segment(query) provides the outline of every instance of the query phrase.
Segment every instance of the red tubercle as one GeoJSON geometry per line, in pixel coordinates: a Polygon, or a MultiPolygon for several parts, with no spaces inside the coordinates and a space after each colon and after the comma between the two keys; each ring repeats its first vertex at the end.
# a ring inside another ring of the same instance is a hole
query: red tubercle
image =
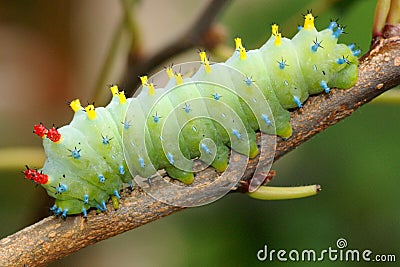
{"type": "Polygon", "coordinates": [[[61,135],[55,127],[53,126],[52,128],[48,129],[47,136],[47,138],[51,140],[53,142],[57,142],[61,140],[61,135]]]}
{"type": "Polygon", "coordinates": [[[26,170],[23,172],[25,176],[25,178],[31,180],[35,180],[33,179],[37,176],[38,172],[36,169],[31,169],[27,166],[29,165],[26,165],[27,170],[26,170]]]}
{"type": "Polygon", "coordinates": [[[48,175],[44,174],[45,173],[40,172],[36,178],[37,179],[34,179],[35,182],[39,184],[46,184],[48,181],[48,175]]]}
{"type": "Polygon", "coordinates": [[[33,133],[37,135],[42,138],[43,138],[47,135],[48,131],[48,130],[40,121],[40,123],[33,126],[33,133]]]}
{"type": "Polygon", "coordinates": [[[40,184],[46,184],[48,181],[48,175],[45,174],[41,172],[38,172],[37,169],[31,169],[26,165],[27,170],[26,170],[23,172],[25,176],[26,179],[33,180],[35,183],[40,184]]]}

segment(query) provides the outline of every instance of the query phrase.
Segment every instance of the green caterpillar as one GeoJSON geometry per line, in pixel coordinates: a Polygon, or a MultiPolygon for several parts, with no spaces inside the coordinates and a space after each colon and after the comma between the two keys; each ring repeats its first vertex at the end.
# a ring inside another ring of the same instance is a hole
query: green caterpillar
{"type": "Polygon", "coordinates": [[[156,89],[146,76],[142,76],[142,92],[134,98],[128,98],[114,85],[110,87],[113,97],[106,107],[95,107],[91,105],[83,108],[78,99],[69,103],[75,113],[71,123],[58,129],[54,127],[48,129],[41,123],[34,126],[34,133],[42,137],[47,159],[41,170],[26,168],[25,177],[43,186],[56,201],[51,209],[57,216],[82,213],[85,217],[89,208],[94,207],[104,212],[110,195],[117,208],[120,189],[124,183],[132,183],[132,177],[138,175],[146,179],[155,174],[158,170],[165,169],[169,176],[189,185],[194,181],[193,159],[198,159],[220,172],[224,172],[228,165],[230,149],[252,158],[259,154],[255,132],[259,131],[289,139],[292,133],[289,109],[300,108],[310,94],[329,93],[330,88],[349,88],[356,83],[359,51],[352,45],[337,44],[338,39],[344,29],[333,20],[327,28],[319,32],[314,28],[314,18],[309,11],[305,16],[304,25],[291,40],[281,36],[276,24],[272,25],[272,35],[260,49],[246,51],[239,37],[235,39],[236,51],[225,63],[210,64],[205,51],[200,51],[201,67],[190,77],[183,78],[182,73],[174,73],[174,67],[168,67],[162,75],[168,76],[169,80],[165,87],[156,89]]]}

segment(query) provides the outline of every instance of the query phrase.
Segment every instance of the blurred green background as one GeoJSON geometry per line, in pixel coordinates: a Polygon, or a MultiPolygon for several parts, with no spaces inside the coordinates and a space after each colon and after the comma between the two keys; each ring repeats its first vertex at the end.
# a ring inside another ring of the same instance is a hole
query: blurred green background
{"type": "MultiPolygon", "coordinates": [[[[337,238],[345,238],[350,249],[370,249],[375,254],[395,254],[399,259],[400,221],[399,203],[400,147],[397,134],[400,130],[399,121],[399,104],[384,104],[376,102],[366,105],[342,122],[320,134],[274,164],[277,174],[272,183],[276,185],[297,185],[320,183],[323,189],[319,196],[298,200],[270,202],[254,200],[240,194],[231,194],[210,205],[186,210],[89,247],[49,266],[284,266],[288,263],[257,261],[256,253],[266,245],[271,249],[311,249],[320,250],[335,247],[337,238]]],[[[5,1],[0,4],[0,126],[0,146],[2,157],[0,172],[0,237],[5,237],[49,215],[52,201],[42,189],[23,179],[21,172],[25,163],[39,167],[42,158],[36,154],[13,154],[4,150],[8,148],[12,151],[41,146],[40,140],[31,134],[33,124],[42,121],[47,125],[63,125],[70,121],[72,114],[64,102],[78,97],[84,102],[92,100],[96,84],[105,55],[122,14],[119,1],[5,1]]],[[[228,32],[227,45],[232,46],[232,37],[241,36],[247,49],[257,48],[270,36],[270,22],[279,22],[283,35],[291,37],[302,22],[301,14],[311,7],[318,17],[316,24],[318,30],[327,27],[330,18],[340,18],[339,22],[347,24],[346,33],[340,40],[347,43],[356,42],[364,52],[368,51],[375,1],[289,1],[236,0],[231,3],[218,19],[228,32]]],[[[175,0],[161,2],[143,0],[135,4],[133,13],[139,27],[142,49],[146,53],[157,50],[184,31],[208,2],[175,0]]],[[[107,84],[121,80],[127,52],[126,45],[121,47],[116,63],[107,78],[107,84]]],[[[330,266],[358,266],[364,264],[357,262],[324,262],[317,265],[330,266]]],[[[312,266],[318,263],[300,262],[295,266],[312,266]]],[[[196,49],[192,49],[190,59],[197,58],[196,49]]],[[[393,262],[384,266],[396,266],[393,262]]],[[[363,263],[370,266],[375,263],[363,263]]]]}

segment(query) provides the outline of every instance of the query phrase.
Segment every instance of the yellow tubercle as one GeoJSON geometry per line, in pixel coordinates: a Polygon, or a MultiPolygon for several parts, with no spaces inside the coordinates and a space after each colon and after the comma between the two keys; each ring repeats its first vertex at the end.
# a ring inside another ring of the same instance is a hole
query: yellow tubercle
{"type": "Polygon", "coordinates": [[[110,90],[113,96],[118,95],[119,92],[118,87],[117,85],[111,85],[110,88],[110,90]]]}
{"type": "Polygon", "coordinates": [[[282,42],[282,37],[280,32],[279,34],[279,26],[277,24],[273,24],[271,27],[272,36],[276,37],[274,42],[275,46],[280,46],[282,42]]]}
{"type": "Polygon", "coordinates": [[[239,51],[240,57],[241,60],[245,60],[246,58],[246,49],[243,47],[241,47],[239,51]]]}
{"type": "Polygon", "coordinates": [[[148,94],[151,96],[155,94],[155,90],[154,85],[153,83],[148,83],[147,86],[148,90],[148,94]]]}
{"type": "Polygon", "coordinates": [[[275,46],[280,46],[282,42],[281,33],[278,33],[275,37],[275,43],[274,41],[275,46]]]}
{"type": "Polygon", "coordinates": [[[241,38],[238,37],[233,40],[235,40],[236,50],[239,51],[240,59],[242,60],[246,59],[246,50],[242,44],[241,38]]]}
{"type": "Polygon", "coordinates": [[[206,73],[210,73],[211,71],[211,67],[209,63],[207,62],[208,63],[204,63],[204,66],[206,73]]]}
{"type": "Polygon", "coordinates": [[[122,92],[118,92],[118,97],[121,105],[126,103],[126,97],[124,93],[124,91],[120,91],[122,92]]]}
{"type": "Polygon", "coordinates": [[[69,105],[70,105],[71,109],[75,112],[80,111],[78,110],[82,110],[82,105],[81,107],[80,100],[78,99],[74,99],[76,100],[71,101],[69,105]]]}
{"type": "Polygon", "coordinates": [[[148,81],[148,77],[146,76],[141,76],[140,79],[142,83],[143,87],[145,85],[147,85],[148,81]]]}
{"type": "Polygon", "coordinates": [[[110,88],[110,90],[113,96],[117,96],[119,99],[120,104],[125,104],[126,102],[126,97],[124,93],[124,91],[122,91],[120,92],[117,85],[111,85],[110,88]]]}
{"type": "Polygon", "coordinates": [[[201,62],[203,62],[203,63],[207,61],[208,61],[207,56],[205,51],[200,51],[199,54],[201,62]]]}
{"type": "Polygon", "coordinates": [[[242,46],[243,48],[241,38],[237,37],[234,39],[236,48],[234,49],[239,50],[242,46]]]}
{"type": "Polygon", "coordinates": [[[314,19],[315,19],[311,13],[312,12],[308,12],[304,17],[304,26],[303,28],[307,30],[311,30],[314,29],[314,19]]]}
{"type": "Polygon", "coordinates": [[[85,107],[85,110],[89,119],[92,120],[96,119],[96,113],[94,105],[89,105],[85,107]]]}
{"type": "Polygon", "coordinates": [[[201,62],[203,63],[206,73],[209,73],[211,70],[210,64],[205,51],[201,51],[199,54],[201,62]]]}
{"type": "Polygon", "coordinates": [[[182,84],[183,82],[182,74],[180,73],[176,73],[175,76],[177,86],[178,85],[182,84]]]}
{"type": "Polygon", "coordinates": [[[275,36],[279,34],[279,26],[277,24],[273,24],[271,27],[272,35],[275,36]]]}
{"type": "Polygon", "coordinates": [[[204,66],[206,73],[210,73],[211,71],[211,67],[209,63],[205,64],[204,66]]]}
{"type": "Polygon", "coordinates": [[[148,81],[148,77],[146,76],[141,76],[140,78],[143,86],[146,86],[148,90],[148,94],[151,96],[155,94],[155,90],[154,85],[153,83],[149,83],[148,81]]]}
{"type": "Polygon", "coordinates": [[[174,75],[173,70],[171,66],[170,66],[166,68],[166,71],[169,79],[175,78],[174,77],[174,75]]]}

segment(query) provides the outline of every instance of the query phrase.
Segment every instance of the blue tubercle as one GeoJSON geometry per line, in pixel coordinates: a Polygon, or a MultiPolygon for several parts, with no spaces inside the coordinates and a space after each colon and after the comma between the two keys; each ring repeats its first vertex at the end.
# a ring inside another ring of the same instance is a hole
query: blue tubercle
{"type": "Polygon", "coordinates": [[[86,219],[87,215],[87,210],[83,207],[82,206],[82,210],[81,210],[83,214],[83,218],[84,216],[86,219]]]}
{"type": "Polygon", "coordinates": [[[120,165],[118,168],[119,173],[120,175],[124,175],[125,173],[125,171],[123,165],[120,165]]]}
{"type": "Polygon", "coordinates": [[[318,48],[323,48],[321,45],[322,41],[318,41],[317,38],[312,42],[314,43],[311,47],[312,52],[317,52],[318,48]]]}
{"type": "Polygon", "coordinates": [[[88,194],[85,194],[83,198],[84,203],[87,204],[88,204],[89,200],[89,198],[88,194]]]}
{"type": "Polygon", "coordinates": [[[71,152],[71,156],[75,159],[79,159],[81,157],[80,153],[81,149],[77,149],[76,147],[72,150],[68,150],[71,152]]]}
{"type": "Polygon", "coordinates": [[[186,113],[190,113],[191,108],[190,110],[190,104],[189,106],[186,102],[185,105],[185,107],[183,108],[186,113]]]}
{"type": "Polygon", "coordinates": [[[197,132],[197,128],[194,126],[192,126],[192,130],[195,132],[197,132]]]}
{"type": "Polygon", "coordinates": [[[54,212],[54,214],[58,216],[59,215],[62,213],[62,209],[61,208],[57,208],[54,212]]]}
{"type": "Polygon", "coordinates": [[[247,86],[251,86],[254,81],[253,82],[252,77],[246,77],[244,81],[247,86]]]}
{"type": "Polygon", "coordinates": [[[107,210],[107,209],[105,201],[102,201],[101,203],[104,211],[107,210]]]}
{"type": "Polygon", "coordinates": [[[344,56],[343,57],[338,59],[337,62],[339,64],[345,64],[343,63],[349,64],[349,60],[344,56]]]}
{"type": "Polygon", "coordinates": [[[352,51],[353,56],[357,56],[356,57],[360,56],[361,52],[361,50],[359,49],[352,51]]]}
{"type": "Polygon", "coordinates": [[[320,83],[321,88],[324,89],[325,93],[329,93],[330,91],[330,89],[327,84],[326,81],[322,80],[320,83]]]}
{"type": "Polygon", "coordinates": [[[131,181],[133,180],[129,181],[129,183],[128,183],[131,189],[133,189],[133,181],[131,181]]]}
{"type": "Polygon", "coordinates": [[[328,27],[328,29],[332,30],[333,32],[334,30],[338,25],[336,21],[331,21],[328,27]]]}
{"type": "Polygon", "coordinates": [[[340,26],[339,25],[333,33],[333,35],[335,38],[339,38],[340,35],[344,33],[344,28],[340,26]]]}
{"type": "Polygon", "coordinates": [[[65,184],[61,184],[61,183],[55,188],[57,192],[56,193],[56,194],[60,194],[65,192],[66,190],[67,192],[67,186],[65,184]]]}
{"type": "Polygon", "coordinates": [[[241,139],[241,135],[239,131],[235,129],[232,129],[232,133],[238,138],[236,139],[241,139]]]}
{"type": "Polygon", "coordinates": [[[144,168],[145,166],[144,159],[143,158],[139,158],[138,161],[140,165],[141,168],[144,168]]]}
{"type": "Polygon", "coordinates": [[[359,56],[361,54],[361,50],[359,49],[355,49],[355,44],[353,43],[349,44],[348,46],[352,52],[353,56],[359,56]]]}
{"type": "Polygon", "coordinates": [[[206,154],[211,154],[211,152],[206,144],[201,143],[201,145],[200,145],[202,150],[205,151],[206,154]]]}
{"type": "Polygon", "coordinates": [[[116,198],[119,199],[121,198],[119,194],[118,190],[114,190],[114,192],[113,192],[116,198]]]}
{"type": "Polygon", "coordinates": [[[67,208],[63,210],[65,211],[62,212],[62,217],[65,218],[66,218],[68,210],[67,208]]]}
{"type": "Polygon", "coordinates": [[[214,99],[215,100],[219,100],[221,97],[217,92],[216,93],[212,95],[214,99]]]}
{"type": "Polygon", "coordinates": [[[174,160],[173,155],[169,152],[168,151],[167,156],[168,160],[171,165],[175,164],[174,163],[174,160]]]}
{"type": "Polygon", "coordinates": [[[286,63],[286,59],[285,61],[282,57],[281,61],[277,61],[279,65],[279,67],[282,71],[286,66],[290,66],[287,64],[286,63]]]}
{"type": "Polygon", "coordinates": [[[98,178],[100,183],[104,183],[105,182],[105,178],[104,175],[100,174],[98,174],[98,178]]]}
{"type": "Polygon", "coordinates": [[[299,31],[303,29],[303,26],[299,25],[298,24],[297,29],[299,31]]]}
{"type": "Polygon", "coordinates": [[[96,207],[101,211],[106,211],[107,209],[105,201],[102,201],[100,206],[100,203],[99,205],[98,203],[96,207]]]}
{"type": "Polygon", "coordinates": [[[129,129],[131,125],[130,125],[129,121],[124,120],[126,121],[122,122],[123,125],[125,130],[128,130],[129,129]]]}
{"type": "Polygon", "coordinates": [[[293,95],[293,99],[296,104],[298,107],[298,108],[302,108],[302,104],[299,98],[300,97],[294,96],[293,95]]]}
{"type": "Polygon", "coordinates": [[[262,114],[262,116],[261,116],[263,120],[266,124],[271,125],[272,123],[269,118],[266,114],[262,114]]]}
{"type": "Polygon", "coordinates": [[[153,119],[154,123],[158,123],[160,118],[162,118],[158,116],[157,111],[154,116],[153,114],[153,119]]]}
{"type": "Polygon", "coordinates": [[[51,209],[49,210],[53,212],[57,210],[57,206],[55,204],[50,208],[51,209]]]}
{"type": "Polygon", "coordinates": [[[102,136],[102,142],[104,145],[108,145],[110,141],[112,138],[110,138],[107,136],[102,136]]]}

